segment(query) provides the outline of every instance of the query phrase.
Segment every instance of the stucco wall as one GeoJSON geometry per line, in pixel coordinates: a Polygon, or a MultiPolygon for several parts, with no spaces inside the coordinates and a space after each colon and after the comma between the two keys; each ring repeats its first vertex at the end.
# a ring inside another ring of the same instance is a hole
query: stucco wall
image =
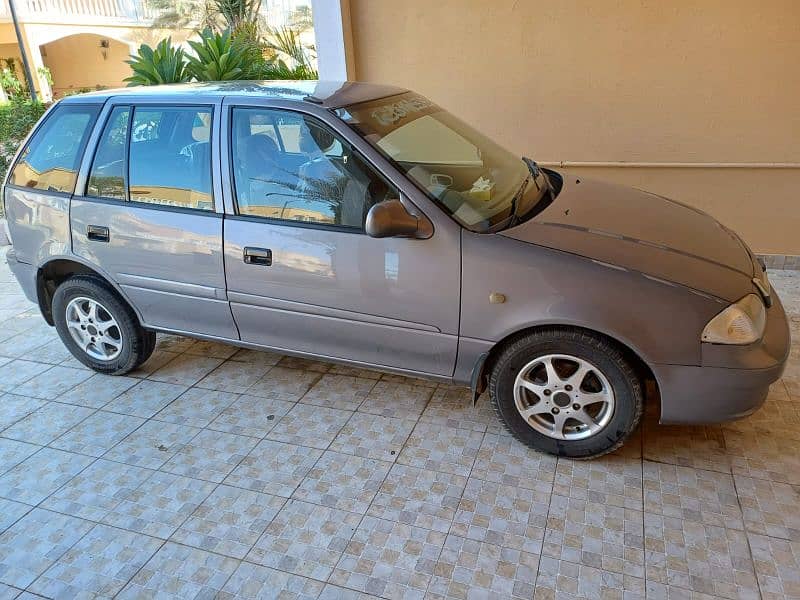
{"type": "MultiPolygon", "coordinates": [[[[800,71],[795,63],[800,53],[800,4],[789,0],[767,0],[757,3],[734,0],[715,0],[664,2],[653,0],[564,0],[555,3],[542,0],[403,0],[350,0],[356,78],[408,86],[432,98],[513,150],[543,161],[618,161],[732,163],[800,163],[800,71]]],[[[771,253],[800,254],[800,169],[689,169],[581,168],[578,173],[647,187],[700,207],[741,233],[756,251],[771,253]]]]}
{"type": "Polygon", "coordinates": [[[98,86],[106,88],[111,88],[125,86],[123,79],[131,74],[130,68],[125,62],[132,53],[128,44],[94,34],[76,34],[56,40],[42,46],[43,62],[50,69],[53,80],[53,91],[56,97],[60,97],[66,92],[75,91],[85,88],[93,89],[98,86]],[[109,48],[101,48],[100,44],[103,39],[107,42],[109,48]]]}

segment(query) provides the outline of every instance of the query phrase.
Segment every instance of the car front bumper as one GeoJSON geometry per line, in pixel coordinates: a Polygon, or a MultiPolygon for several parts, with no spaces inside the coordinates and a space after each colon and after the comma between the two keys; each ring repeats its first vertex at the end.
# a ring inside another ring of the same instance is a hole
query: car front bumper
{"type": "Polygon", "coordinates": [[[790,351],[790,331],[785,311],[774,289],[771,293],[774,302],[767,312],[767,321],[764,334],[759,342],[745,346],[702,344],[702,366],[664,365],[653,365],[653,371],[659,386],[661,401],[661,422],[691,424],[714,423],[742,418],[754,412],[763,405],[769,390],[769,386],[781,377],[790,351]]]}

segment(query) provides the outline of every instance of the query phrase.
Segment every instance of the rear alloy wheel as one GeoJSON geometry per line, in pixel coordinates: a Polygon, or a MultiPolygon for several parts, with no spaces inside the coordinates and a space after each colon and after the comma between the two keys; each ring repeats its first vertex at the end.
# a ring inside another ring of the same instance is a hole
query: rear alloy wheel
{"type": "Polygon", "coordinates": [[[66,322],[68,330],[76,344],[93,359],[106,362],[115,359],[120,353],[123,347],[123,338],[121,328],[108,309],[96,300],[80,296],[71,300],[66,308],[66,322]]]}
{"type": "Polygon", "coordinates": [[[142,328],[133,310],[110,288],[99,278],[88,276],[75,276],[63,282],[55,291],[52,304],[52,313],[59,336],[75,358],[96,371],[108,374],[124,374],[138,367],[152,354],[155,344],[155,333],[142,328]]]}
{"type": "Polygon", "coordinates": [[[502,351],[491,373],[490,394],[497,414],[512,434],[528,446],[547,453],[576,458],[592,458],[609,452],[619,447],[638,424],[643,409],[642,385],[634,370],[618,347],[602,337],[578,330],[564,329],[551,329],[537,332],[515,341],[502,351]]]}

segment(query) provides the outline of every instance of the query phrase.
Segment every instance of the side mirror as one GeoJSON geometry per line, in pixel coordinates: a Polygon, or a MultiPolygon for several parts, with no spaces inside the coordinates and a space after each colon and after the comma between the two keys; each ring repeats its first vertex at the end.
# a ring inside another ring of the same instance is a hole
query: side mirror
{"type": "Polygon", "coordinates": [[[410,213],[402,202],[398,199],[391,199],[376,204],[371,207],[367,214],[365,228],[368,235],[375,238],[396,237],[409,237],[423,239],[430,237],[433,232],[432,224],[423,216],[418,216],[410,213]]]}

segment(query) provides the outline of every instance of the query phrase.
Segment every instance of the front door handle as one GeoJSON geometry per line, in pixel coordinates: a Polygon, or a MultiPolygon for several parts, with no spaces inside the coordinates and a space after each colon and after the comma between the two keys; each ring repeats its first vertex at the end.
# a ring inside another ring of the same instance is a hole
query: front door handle
{"type": "Polygon", "coordinates": [[[103,242],[110,242],[110,236],[108,227],[103,226],[91,225],[87,225],[87,237],[89,240],[103,242]]]}
{"type": "Polygon", "coordinates": [[[272,252],[270,249],[251,247],[245,247],[243,251],[243,261],[247,264],[266,266],[272,266],[272,252]]]}

